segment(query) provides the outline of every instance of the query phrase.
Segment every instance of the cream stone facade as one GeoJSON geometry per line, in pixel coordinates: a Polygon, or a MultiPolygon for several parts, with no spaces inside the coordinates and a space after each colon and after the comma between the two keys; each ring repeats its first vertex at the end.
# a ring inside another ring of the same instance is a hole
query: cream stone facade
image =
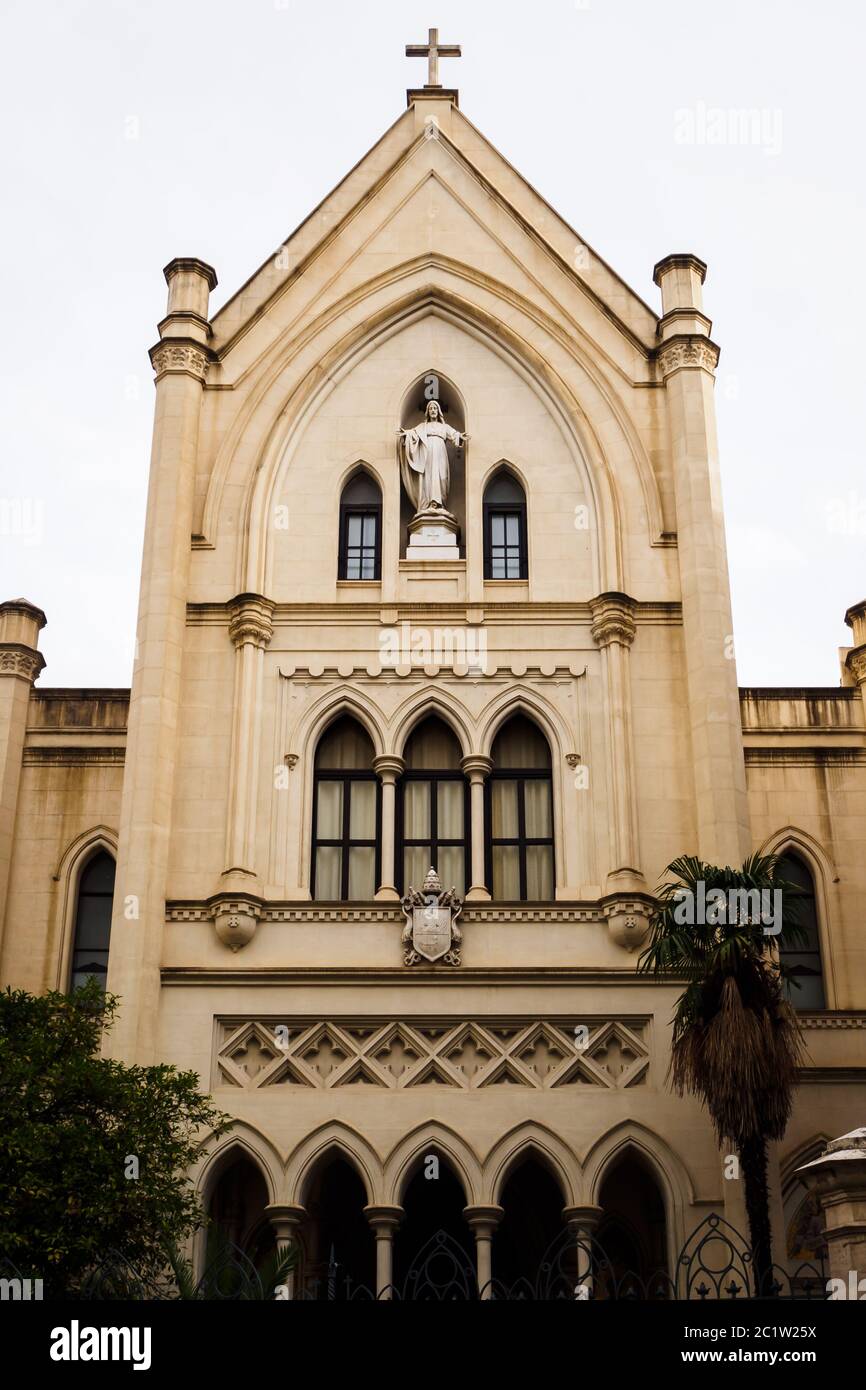
{"type": "Polygon", "coordinates": [[[742,1197],[699,1107],[665,1088],[673,987],[654,986],[634,974],[651,891],[677,854],[736,864],[757,847],[793,854],[814,882],[822,1004],[802,1011],[810,1055],[787,1136],[772,1158],[776,1259],[792,1259],[805,1187],[795,1171],[836,1136],[863,1124],[866,1068],[866,860],[866,603],[849,612],[853,641],[838,689],[737,689],[713,396],[717,350],[701,297],[706,268],[694,255],[671,255],[654,267],[660,311],[633,293],[469,122],[451,88],[412,90],[406,110],[351,173],[217,313],[208,311],[215,272],[194,258],[167,266],[168,307],[152,352],[157,397],[132,691],[46,689],[37,640],[46,617],[23,599],[0,604],[0,905],[2,982],[36,991],[69,986],[84,872],[100,853],[117,860],[107,982],[123,1003],[109,1047],[123,1061],[192,1067],[237,1123],[194,1174],[205,1201],[248,1249],[297,1233],[308,1278],[331,1258],[381,1290],[403,1275],[413,1252],[400,1233],[463,1222],[480,1280],[522,1271],[540,1237],[520,1227],[521,1205],[574,1231],[607,1230],[623,1261],[668,1264],[703,1218],[717,1212],[745,1231],[742,1197]],[[412,772],[419,727],[441,746],[453,738],[449,810],[464,861],[461,965],[403,965],[401,907],[412,772]],[[416,423],[431,392],[467,443],[454,454],[449,505],[460,525],[456,553],[440,558],[407,557],[411,511],[401,484],[396,432],[416,423]],[[366,836],[344,821],[328,838],[316,758],[324,737],[349,719],[369,757],[366,836]],[[544,739],[550,760],[531,769],[552,796],[551,830],[527,780],[511,846],[492,846],[504,736],[516,715],[544,739]],[[361,476],[380,502],[366,505],[376,544],[352,569],[346,488],[361,476]],[[493,577],[493,513],[521,522],[510,577],[493,577]],[[364,896],[315,888],[363,840],[356,850],[364,896]],[[497,893],[492,863],[522,865],[521,892],[497,893]],[[484,504],[501,478],[524,504],[484,504]],[[422,1187],[431,1155],[446,1177],[422,1187]]]}

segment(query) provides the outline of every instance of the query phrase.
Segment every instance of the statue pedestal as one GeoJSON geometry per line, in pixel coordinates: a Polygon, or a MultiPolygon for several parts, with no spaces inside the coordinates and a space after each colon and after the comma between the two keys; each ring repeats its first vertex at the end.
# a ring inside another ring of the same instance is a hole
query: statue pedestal
{"type": "Polygon", "coordinates": [[[436,560],[456,560],[460,557],[457,542],[457,520],[445,509],[431,508],[415,516],[409,526],[409,542],[405,559],[436,560]]]}

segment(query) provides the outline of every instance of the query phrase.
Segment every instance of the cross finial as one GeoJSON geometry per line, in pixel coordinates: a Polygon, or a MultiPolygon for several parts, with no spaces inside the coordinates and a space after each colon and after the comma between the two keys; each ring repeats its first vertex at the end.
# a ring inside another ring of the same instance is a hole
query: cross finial
{"type": "Polygon", "coordinates": [[[438,63],[440,57],[458,57],[462,56],[460,45],[446,45],[438,43],[438,28],[429,28],[428,44],[412,44],[406,45],[406,56],[415,57],[427,57],[429,61],[428,80],[427,87],[440,87],[438,63]]]}

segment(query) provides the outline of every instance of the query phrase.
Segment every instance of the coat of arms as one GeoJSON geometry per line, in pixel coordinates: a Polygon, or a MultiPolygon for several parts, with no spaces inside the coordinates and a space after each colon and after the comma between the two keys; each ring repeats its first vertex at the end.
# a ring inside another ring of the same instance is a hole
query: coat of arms
{"type": "Polygon", "coordinates": [[[406,921],[401,940],[404,951],[404,964],[408,966],[417,965],[422,959],[432,963],[440,960],[446,965],[459,966],[461,962],[462,933],[457,925],[457,919],[462,911],[462,902],[453,888],[443,892],[440,877],[431,865],[420,891],[410,887],[401,904],[406,921]]]}

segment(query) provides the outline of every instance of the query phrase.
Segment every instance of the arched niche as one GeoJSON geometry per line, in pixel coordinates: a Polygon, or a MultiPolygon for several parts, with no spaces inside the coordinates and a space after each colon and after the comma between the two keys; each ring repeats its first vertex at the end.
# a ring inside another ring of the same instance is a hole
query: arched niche
{"type": "MultiPolygon", "coordinates": [[[[433,367],[414,380],[405,393],[401,404],[399,426],[410,430],[423,422],[430,400],[436,400],[439,404],[446,424],[462,434],[466,429],[466,411],[464,399],[453,382],[433,367]]],[[[455,448],[449,444],[448,449],[450,464],[450,488],[448,496],[448,509],[459,522],[458,551],[461,558],[465,557],[466,499],[465,485],[466,471],[465,447],[455,448]]],[[[409,536],[408,528],[415,512],[405,490],[401,485],[400,530],[400,556],[406,555],[409,536]]]]}

